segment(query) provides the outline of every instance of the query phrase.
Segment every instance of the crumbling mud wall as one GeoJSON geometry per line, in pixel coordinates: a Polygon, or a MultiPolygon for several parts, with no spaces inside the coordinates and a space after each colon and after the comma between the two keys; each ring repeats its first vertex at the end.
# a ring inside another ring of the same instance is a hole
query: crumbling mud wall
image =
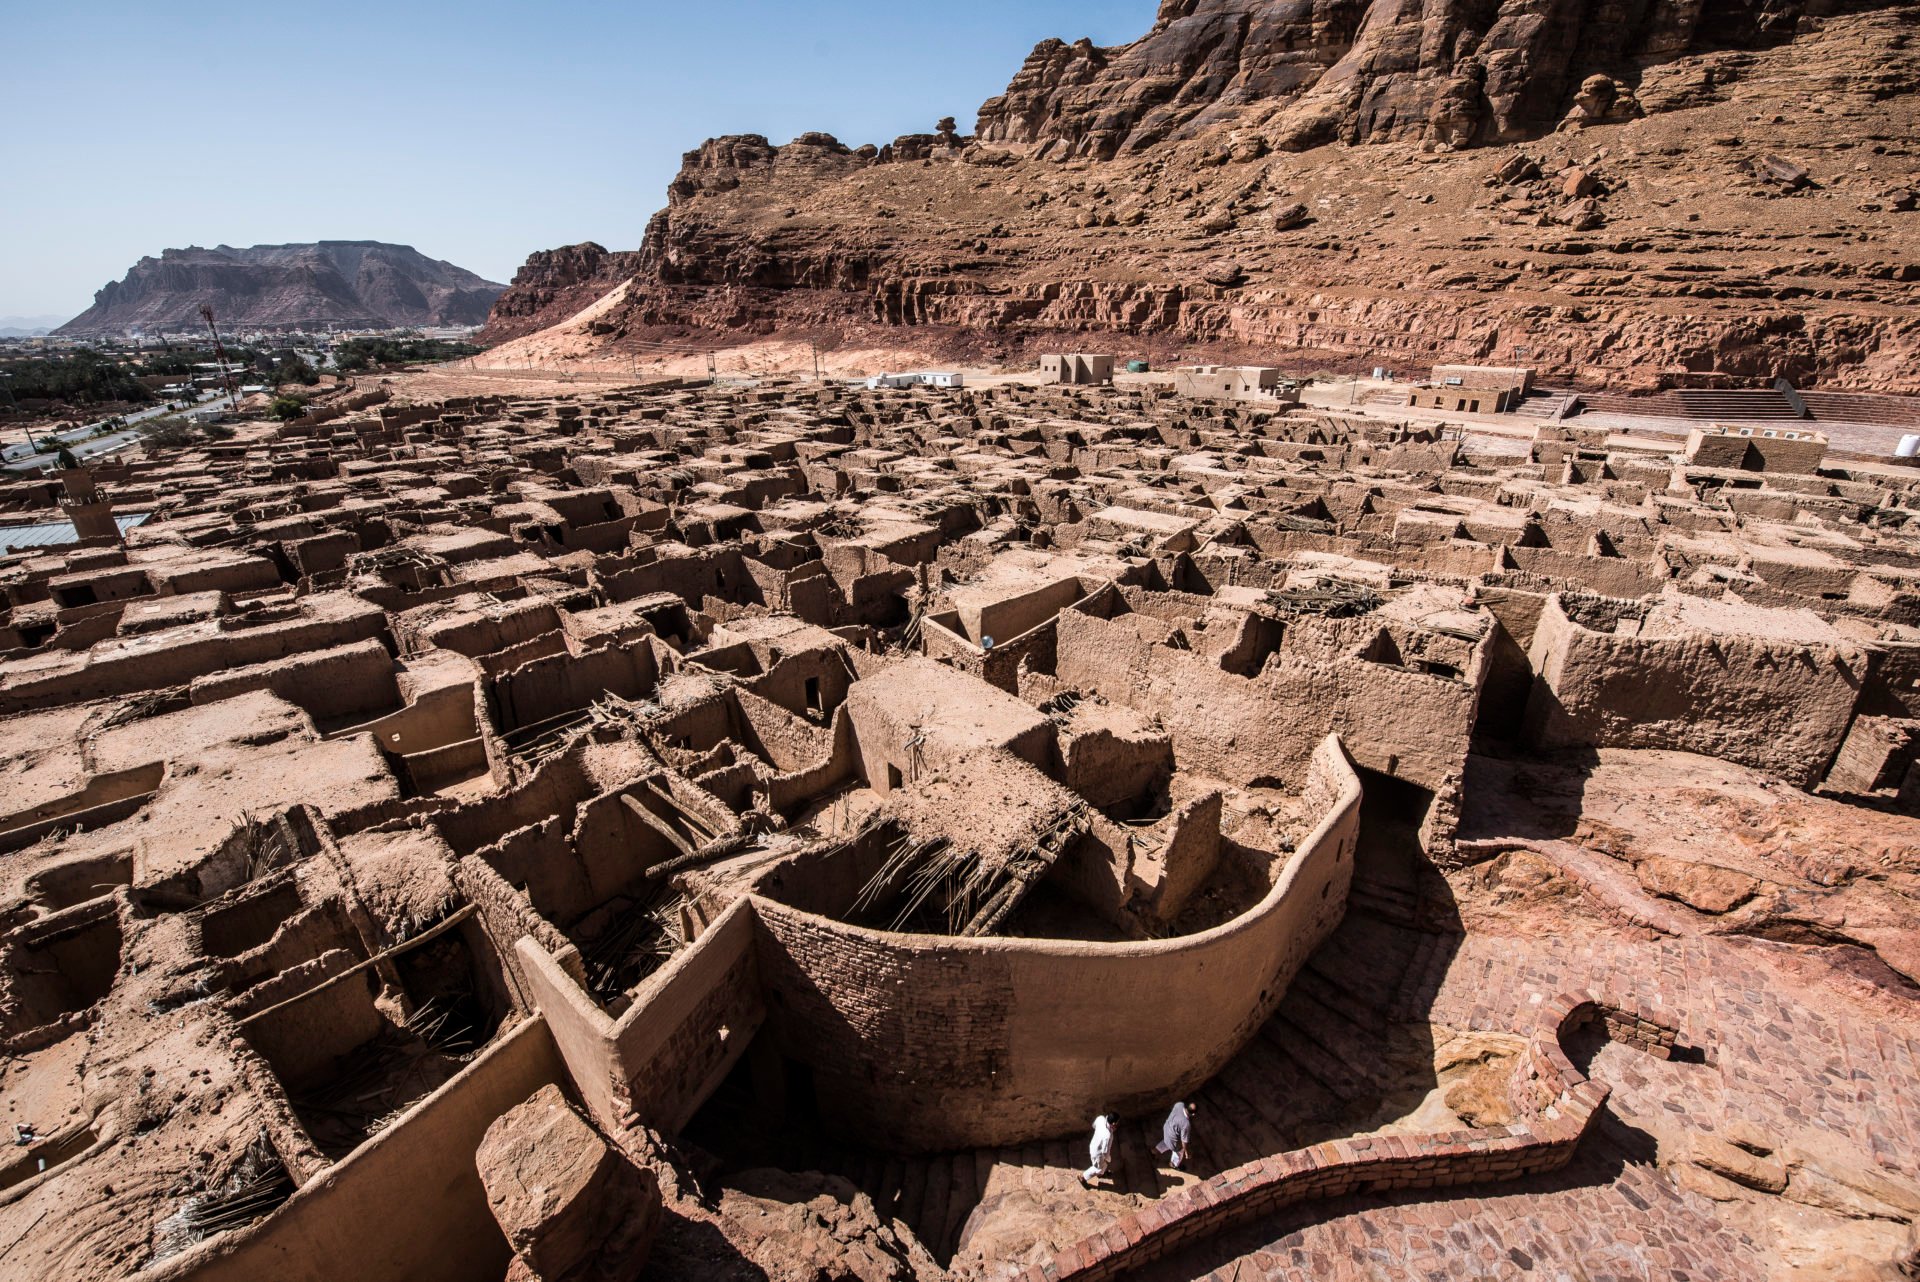
{"type": "Polygon", "coordinates": [[[145,1274],[162,1282],[254,1282],[267,1278],[296,1282],[333,1282],[345,1278],[463,1282],[502,1273],[512,1254],[492,1215],[472,1157],[489,1125],[540,1087],[564,1080],[565,1070],[544,1023],[534,1019],[503,1036],[468,1067],[349,1157],[310,1180],[270,1219],[201,1244],[145,1274]]]}
{"type": "MultiPolygon", "coordinates": [[[[1137,1139],[1177,1092],[1241,1124],[1203,1130],[1209,1159],[1249,1169],[1209,1189],[1207,1205],[1532,1171],[1541,1146],[1490,1133],[1502,1104],[1574,1108],[1546,1054],[1451,1063],[1401,1043],[1443,1023],[1516,1044],[1514,1011],[1570,982],[1563,942],[1612,989],[1720,967],[1652,1004],[1800,1058],[1808,1116],[1843,1120],[1867,1163],[1891,1157],[1857,1087],[1814,1083],[1823,1037],[1771,1038],[1775,1011],[1703,1000],[1770,989],[1739,936],[1763,936],[1798,1020],[1817,992],[1875,1031],[1848,1054],[1903,1044],[1885,996],[1916,969],[1902,861],[1920,784],[1920,571],[1911,546],[1920,472],[1830,457],[1818,474],[1734,473],[1676,463],[1673,448],[1577,426],[1459,437],[1366,414],[1191,401],[1136,375],[1116,387],[880,390],[775,381],[442,406],[283,439],[262,422],[217,448],[120,464],[106,483],[156,516],[117,544],[0,554],[0,1052],[0,1114],[23,1128],[0,1185],[0,1266],[33,1281],[130,1275],[498,1277],[507,1252],[467,1174],[478,1130],[556,1080],[617,1148],[834,1171],[874,1198],[837,1223],[842,1246],[898,1243],[907,1223],[944,1259],[982,1204],[972,1261],[1010,1263],[1008,1225],[1094,1213],[1059,1154],[1095,1109],[1118,1111],[1137,1139]],[[1406,1145],[1358,1135],[1324,1162],[1289,1149],[1382,1124],[1373,1111],[1411,1085],[1486,1134],[1406,1145]]],[[[662,1168],[664,1271],[715,1206],[662,1168]]],[[[545,1219],[509,1192],[497,1202],[527,1265],[545,1219]]],[[[41,482],[0,483],[0,511],[30,513],[54,498],[41,482]]],[[[1167,1200],[1175,1234],[1214,1223],[1192,1198],[1167,1200]]],[[[1735,1074],[1728,1099],[1780,1102],[1735,1074]]],[[[1663,1086],[1629,1076],[1652,1117],[1663,1086]]]]}
{"type": "Polygon", "coordinates": [[[744,1052],[764,1017],[753,905],[743,898],[728,908],[636,994],[632,1007],[620,1020],[611,1019],[553,957],[529,936],[515,945],[532,1000],[547,1020],[560,1054],[592,1117],[612,1131],[643,1124],[670,1134],[682,1127],[744,1052]]]}
{"type": "Polygon", "coordinates": [[[1530,659],[1537,676],[1524,715],[1531,740],[1546,750],[1579,746],[1661,748],[1697,752],[1764,769],[1805,788],[1825,775],[1845,736],[1868,669],[1865,652],[1822,627],[1818,636],[1792,630],[1774,635],[1686,630],[1650,631],[1640,627],[1649,609],[1636,603],[1570,599],[1557,594],[1548,600],[1534,635],[1530,659]]]}
{"type": "Polygon", "coordinates": [[[1477,700],[1481,658],[1465,680],[1450,680],[1340,654],[1273,662],[1252,677],[1231,673],[1205,655],[1153,642],[1130,625],[1067,609],[1058,618],[1057,675],[1064,686],[1098,692],[1113,702],[1154,711],[1173,732],[1181,765],[1242,785],[1259,779],[1302,780],[1323,736],[1338,732],[1357,763],[1435,790],[1464,763],[1477,700]]]}

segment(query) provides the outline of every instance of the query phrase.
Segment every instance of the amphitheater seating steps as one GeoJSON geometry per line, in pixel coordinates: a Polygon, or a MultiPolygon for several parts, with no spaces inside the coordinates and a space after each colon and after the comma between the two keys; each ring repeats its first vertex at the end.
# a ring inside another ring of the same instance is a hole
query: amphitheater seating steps
{"type": "Polygon", "coordinates": [[[1780,391],[1769,389],[1731,389],[1727,390],[1678,390],[1671,394],[1682,406],[1682,417],[1705,421],[1799,419],[1800,415],[1789,399],[1780,391]]]}
{"type": "Polygon", "coordinates": [[[1920,397],[1905,397],[1864,393],[1833,392],[1813,390],[1800,393],[1814,420],[1892,426],[1920,430],[1920,397]]]}

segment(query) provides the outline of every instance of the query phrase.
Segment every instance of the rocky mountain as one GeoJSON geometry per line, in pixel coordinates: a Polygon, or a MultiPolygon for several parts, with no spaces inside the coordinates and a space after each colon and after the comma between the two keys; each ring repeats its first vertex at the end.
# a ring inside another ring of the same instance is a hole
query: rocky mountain
{"type": "Polygon", "coordinates": [[[966,138],[949,129],[855,149],[819,133],[777,147],[758,135],[713,139],[689,154],[637,252],[613,255],[593,244],[534,256],[496,306],[488,333],[505,337],[549,326],[624,283],[624,295],[592,324],[614,349],[698,330],[748,336],[782,330],[877,344],[904,327],[918,346],[1002,358],[1039,346],[1100,346],[1153,357],[1250,356],[1290,365],[1414,367],[1441,359],[1534,365],[1556,380],[1611,385],[1788,377],[1806,383],[1920,392],[1915,138],[1920,138],[1920,8],[1910,0],[1840,6],[1782,0],[1655,0],[1629,7],[1574,0],[1165,0],[1149,33],[1126,47],[1042,42],[966,138]]]}
{"type": "MultiPolygon", "coordinates": [[[[1173,138],[1195,137],[1214,125],[1237,125],[1282,151],[1329,144],[1424,140],[1454,146],[1524,139],[1562,119],[1587,76],[1631,75],[1638,66],[1705,46],[1755,46],[1793,34],[1804,5],[1756,7],[1691,0],[1652,0],[1631,6],[1565,1],[1417,4],[1401,0],[1163,0],[1151,32],[1118,50],[1050,40],[1037,47],[1004,95],[986,103],[979,114],[982,140],[1033,145],[1043,155],[1107,159],[1173,138]]],[[[1629,114],[1615,95],[1600,113],[1629,114]]]]}
{"type": "Polygon", "coordinates": [[[620,285],[640,267],[640,255],[635,252],[612,253],[595,242],[585,243],[532,253],[494,304],[488,320],[489,333],[510,336],[542,327],[553,319],[573,314],[620,285]]]}
{"type": "Polygon", "coordinates": [[[199,329],[201,304],[211,304],[221,324],[237,328],[311,327],[332,323],[347,329],[480,324],[505,287],[449,263],[428,258],[411,247],[368,241],[323,241],[309,244],[169,249],[158,258],[143,257],[124,278],[97,291],[93,306],[55,331],[60,334],[81,335],[199,329]]]}

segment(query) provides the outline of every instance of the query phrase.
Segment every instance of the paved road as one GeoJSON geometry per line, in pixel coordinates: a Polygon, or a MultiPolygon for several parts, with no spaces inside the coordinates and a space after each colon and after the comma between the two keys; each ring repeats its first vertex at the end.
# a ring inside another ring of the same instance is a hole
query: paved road
{"type": "MultiPolygon", "coordinates": [[[[113,453],[141,439],[145,433],[137,427],[131,426],[94,439],[84,439],[87,433],[99,429],[100,423],[81,426],[59,434],[34,436],[37,442],[56,440],[68,445],[74,455],[82,460],[113,453]]],[[[4,451],[4,462],[8,467],[28,469],[41,468],[53,465],[58,457],[55,452],[24,453],[32,447],[23,444],[9,447],[4,451]]],[[[130,425],[176,412],[166,405],[124,416],[130,425]]],[[[196,405],[197,409],[218,409],[231,406],[231,399],[222,395],[196,405]]]]}

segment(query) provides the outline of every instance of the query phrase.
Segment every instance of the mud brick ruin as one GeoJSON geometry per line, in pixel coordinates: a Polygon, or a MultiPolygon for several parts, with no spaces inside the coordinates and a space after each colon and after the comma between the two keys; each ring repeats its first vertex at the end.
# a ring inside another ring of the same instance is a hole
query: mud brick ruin
{"type": "Polygon", "coordinates": [[[1486,452],[1458,434],[1258,397],[1193,397],[1054,367],[1055,385],[952,389],[662,383],[581,396],[388,405],[0,489],[9,521],[65,505],[88,523],[77,542],[8,556],[0,628],[0,1276],[25,1279],[1006,1278],[1309,1276],[1874,1277],[1911,1253],[1919,1204],[1920,472],[1823,458],[1823,449],[1701,435],[1686,449],[1543,422],[1529,454],[1486,452]],[[1198,1102],[1194,1168],[1155,1165],[1160,1119],[1177,1097],[1198,1102]],[[1088,1125],[1102,1110],[1120,1120],[1113,1179],[1081,1188],[1088,1125]]]}

